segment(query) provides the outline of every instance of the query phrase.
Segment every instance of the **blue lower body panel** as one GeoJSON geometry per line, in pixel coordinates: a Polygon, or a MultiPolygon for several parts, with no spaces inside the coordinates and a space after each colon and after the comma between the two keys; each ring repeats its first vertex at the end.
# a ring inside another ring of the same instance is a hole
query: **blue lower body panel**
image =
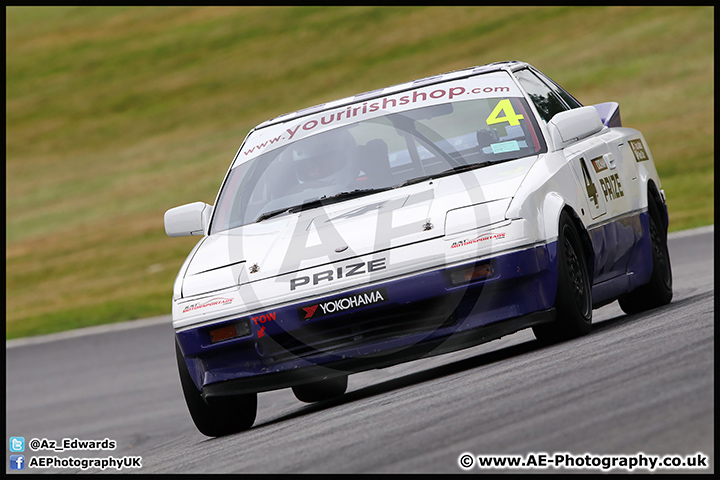
{"type": "Polygon", "coordinates": [[[646,211],[636,215],[628,216],[589,231],[594,250],[595,279],[592,292],[593,306],[597,308],[614,300],[621,295],[647,283],[650,279],[652,272],[652,249],[649,230],[649,215],[646,211]]]}
{"type": "MultiPolygon", "coordinates": [[[[536,324],[552,320],[557,282],[557,243],[553,242],[473,263],[421,273],[400,279],[369,285],[342,294],[319,298],[269,311],[265,316],[274,319],[261,325],[248,318],[252,331],[245,337],[212,344],[207,330],[221,328],[223,324],[176,332],[177,338],[194,382],[205,396],[270,390],[344,374],[386,366],[479,344],[536,324]],[[458,273],[479,265],[490,275],[458,286],[458,273]]],[[[225,322],[230,324],[243,318],[225,322]]]]}

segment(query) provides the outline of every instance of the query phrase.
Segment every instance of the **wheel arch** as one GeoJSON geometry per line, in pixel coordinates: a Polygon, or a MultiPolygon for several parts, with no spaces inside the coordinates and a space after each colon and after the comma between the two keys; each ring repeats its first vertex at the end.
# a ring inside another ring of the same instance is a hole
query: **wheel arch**
{"type": "Polygon", "coordinates": [[[542,214],[545,233],[545,238],[550,239],[558,239],[558,232],[560,217],[563,212],[567,212],[580,236],[589,274],[591,282],[594,278],[595,253],[592,244],[591,238],[581,218],[578,214],[573,206],[565,201],[559,194],[552,192],[545,197],[542,214]]]}
{"type": "Polygon", "coordinates": [[[595,276],[594,270],[595,260],[595,255],[590,235],[580,217],[574,209],[570,205],[565,204],[560,213],[567,212],[577,231],[580,237],[581,242],[589,275],[591,286],[595,276]]]}
{"type": "Polygon", "coordinates": [[[649,179],[647,183],[647,190],[648,212],[650,208],[650,202],[654,203],[655,207],[657,208],[662,231],[666,240],[669,226],[669,216],[666,204],[658,188],[653,180],[649,179]]]}

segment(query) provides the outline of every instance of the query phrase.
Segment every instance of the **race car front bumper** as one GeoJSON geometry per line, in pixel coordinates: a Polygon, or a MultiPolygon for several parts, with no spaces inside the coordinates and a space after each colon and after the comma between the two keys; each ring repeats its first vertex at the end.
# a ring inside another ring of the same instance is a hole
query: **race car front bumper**
{"type": "Polygon", "coordinates": [[[272,390],[399,363],[461,349],[495,339],[533,325],[553,320],[557,278],[557,243],[551,242],[480,260],[360,287],[351,291],[284,306],[264,313],[175,332],[194,383],[205,397],[272,390]],[[241,334],[218,343],[212,335],[226,327],[241,334]]]}

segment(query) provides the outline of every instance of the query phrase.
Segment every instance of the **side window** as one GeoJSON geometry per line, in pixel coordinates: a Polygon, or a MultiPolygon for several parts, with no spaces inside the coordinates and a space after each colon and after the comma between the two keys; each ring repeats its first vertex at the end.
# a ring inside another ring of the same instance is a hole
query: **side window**
{"type": "Polygon", "coordinates": [[[582,104],[578,101],[564,89],[558,85],[548,77],[540,74],[540,78],[557,94],[561,97],[570,108],[571,109],[582,107],[582,104]]]}
{"type": "Polygon", "coordinates": [[[550,88],[533,73],[528,68],[514,73],[516,77],[528,94],[538,111],[538,112],[545,122],[549,122],[555,114],[569,109],[568,108],[557,93],[550,88]]]}

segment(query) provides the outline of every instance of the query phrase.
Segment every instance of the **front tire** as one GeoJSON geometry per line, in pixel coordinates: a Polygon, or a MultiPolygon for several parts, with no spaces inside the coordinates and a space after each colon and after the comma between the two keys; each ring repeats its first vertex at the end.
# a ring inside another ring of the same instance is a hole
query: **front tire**
{"type": "Polygon", "coordinates": [[[534,326],[533,331],[537,339],[544,343],[554,343],[587,334],[591,330],[592,316],[592,295],[586,258],[577,229],[568,212],[562,211],[559,222],[558,247],[558,281],[555,304],[556,320],[550,323],[534,326]]]}
{"type": "Polygon", "coordinates": [[[668,304],[671,300],[673,295],[672,288],[672,274],[666,236],[661,229],[660,213],[655,201],[651,199],[649,206],[649,226],[652,254],[652,272],[650,280],[647,284],[641,286],[619,298],[619,305],[626,314],[633,314],[668,304]]]}
{"type": "Polygon", "coordinates": [[[202,434],[211,437],[217,437],[236,433],[250,428],[256,419],[257,409],[257,393],[221,397],[212,399],[209,403],[205,402],[192,380],[183,356],[176,341],[176,355],[182,388],[188,409],[195,425],[202,434]]]}
{"type": "Polygon", "coordinates": [[[302,402],[311,403],[317,402],[337,397],[343,395],[346,391],[348,383],[348,375],[332,378],[292,387],[293,392],[296,398],[302,402]]]}

